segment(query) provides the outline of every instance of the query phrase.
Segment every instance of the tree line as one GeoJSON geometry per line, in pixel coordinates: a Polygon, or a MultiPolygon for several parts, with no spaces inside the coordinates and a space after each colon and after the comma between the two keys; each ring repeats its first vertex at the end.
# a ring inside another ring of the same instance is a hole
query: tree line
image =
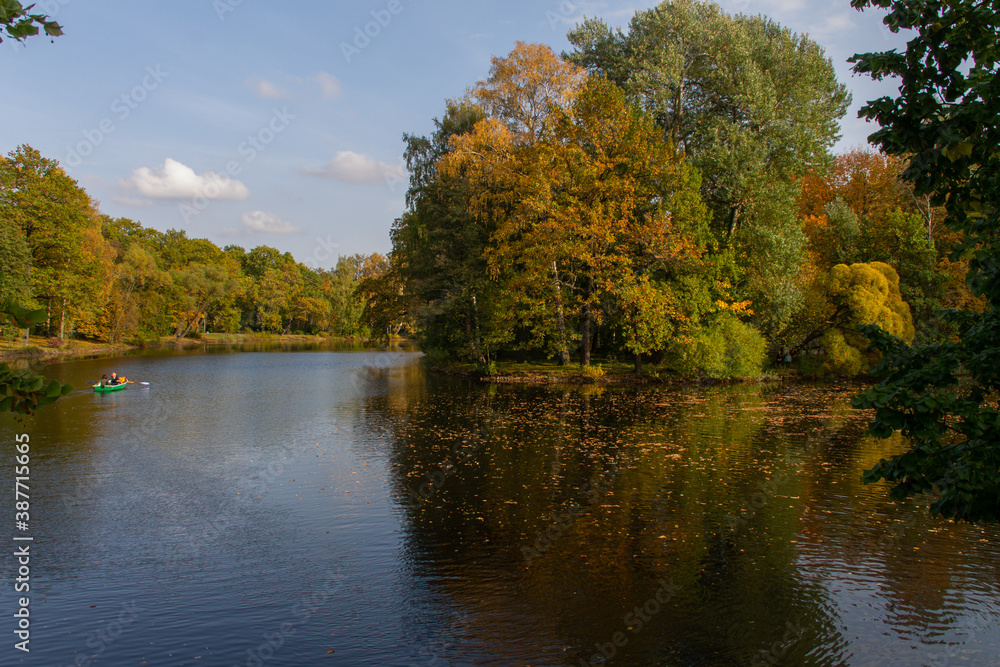
{"type": "MultiPolygon", "coordinates": [[[[313,269],[295,261],[291,254],[262,244],[248,251],[234,244],[220,248],[209,240],[190,238],[184,230],[157,231],[132,220],[104,215],[81,187],[54,161],[26,144],[0,158],[0,301],[44,312],[36,323],[14,322],[0,326],[0,332],[9,339],[34,332],[61,342],[74,336],[113,343],[142,342],[170,335],[180,338],[195,332],[259,332],[323,334],[368,339],[372,334],[366,312],[365,284],[387,271],[387,260],[380,254],[341,256],[333,269],[313,269]]],[[[396,328],[379,334],[399,333],[396,328]]]]}
{"type": "Polygon", "coordinates": [[[902,179],[906,159],[860,148],[835,157],[830,151],[851,98],[818,44],[761,16],[730,15],[712,3],[674,0],[636,14],[626,30],[615,30],[592,18],[568,33],[573,50],[560,56],[544,45],[519,43],[508,56],[493,58],[489,76],[446,105],[430,136],[404,135],[410,178],[406,212],[392,226],[393,245],[380,308],[389,317],[409,316],[423,349],[434,360],[465,360],[485,366],[496,360],[545,357],[589,366],[594,357],[652,362],[667,371],[723,377],[757,375],[779,350],[792,354],[805,373],[853,375],[869,370],[877,358],[855,326],[874,324],[908,342],[945,341],[955,329],[934,314],[941,307],[984,308],[964,282],[968,261],[950,256],[964,236],[940,224],[944,211],[902,179]]]}

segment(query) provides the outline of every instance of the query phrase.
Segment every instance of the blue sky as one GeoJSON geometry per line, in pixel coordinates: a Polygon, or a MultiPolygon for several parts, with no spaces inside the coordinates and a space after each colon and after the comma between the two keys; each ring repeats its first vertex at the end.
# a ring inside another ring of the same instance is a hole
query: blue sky
{"type": "MultiPolygon", "coordinates": [[[[566,30],[587,15],[623,27],[635,12],[657,3],[613,0],[487,1],[371,0],[353,3],[312,0],[278,3],[255,0],[178,0],[158,3],[117,0],[38,0],[35,6],[63,24],[65,37],[0,43],[0,152],[6,154],[24,142],[59,161],[109,215],[131,218],[156,229],[176,228],[221,245],[271,245],[312,266],[330,267],[339,255],[389,251],[391,222],[404,211],[403,133],[428,134],[445,103],[488,74],[491,54],[506,55],[518,40],[548,44],[557,52],[567,49],[566,30]]],[[[778,0],[722,0],[719,4],[730,13],[762,13],[823,45],[855,100],[843,124],[837,151],[863,144],[872,129],[855,118],[858,105],[893,89],[850,74],[846,58],[855,53],[901,46],[906,38],[886,32],[879,13],[853,11],[848,1],[778,0]]]]}

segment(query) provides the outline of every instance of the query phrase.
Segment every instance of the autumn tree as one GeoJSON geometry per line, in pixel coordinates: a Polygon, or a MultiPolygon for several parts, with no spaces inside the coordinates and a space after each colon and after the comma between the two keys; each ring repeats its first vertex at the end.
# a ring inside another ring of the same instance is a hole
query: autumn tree
{"type": "Polygon", "coordinates": [[[545,45],[518,42],[507,57],[492,57],[489,77],[475,86],[471,97],[486,116],[497,120],[508,128],[514,141],[520,144],[532,144],[551,134],[554,109],[567,108],[586,77],[584,71],[562,60],[545,45]]]}
{"type": "MultiPolygon", "coordinates": [[[[637,355],[661,347],[685,318],[682,306],[662,284],[676,274],[698,264],[708,237],[707,216],[697,191],[699,180],[647,116],[626,101],[623,93],[600,76],[582,80],[580,71],[559,62],[551,52],[521,44],[508,58],[494,61],[494,77],[476,87],[495,96],[533,97],[521,87],[544,91],[548,113],[541,115],[534,104],[530,118],[486,116],[473,130],[453,139],[451,152],[443,157],[438,168],[443,175],[464,178],[473,193],[470,206],[479,224],[495,228],[485,252],[492,278],[500,287],[498,295],[506,330],[522,329],[528,333],[526,344],[548,351],[567,364],[571,348],[579,341],[582,364],[589,365],[595,326],[618,315],[626,347],[637,355]],[[511,64],[535,69],[510,83],[496,73],[511,74],[511,64]],[[560,76],[560,81],[541,86],[536,76],[560,76]]],[[[525,106],[489,102],[485,106],[502,114],[525,106]]]]}
{"type": "Polygon", "coordinates": [[[160,270],[152,253],[140,243],[133,243],[127,247],[117,264],[111,293],[101,322],[106,340],[113,343],[120,342],[139,333],[145,324],[151,310],[163,305],[158,292],[171,284],[171,279],[168,273],[160,270]]]}
{"type": "MultiPolygon", "coordinates": [[[[9,220],[0,207],[0,309],[0,331],[10,324],[24,328],[27,334],[31,327],[41,322],[44,316],[43,312],[26,310],[13,299],[30,298],[30,253],[21,229],[14,229],[8,224],[9,220]]],[[[52,382],[45,388],[43,378],[29,374],[16,375],[6,365],[0,364],[0,389],[6,397],[0,401],[0,412],[30,413],[33,408],[50,403],[71,390],[70,386],[52,382]]],[[[34,5],[24,6],[16,0],[4,0],[0,5],[0,43],[5,38],[20,41],[38,34],[41,27],[47,35],[54,37],[62,34],[61,26],[46,15],[29,13],[34,5]]],[[[0,189],[10,189],[9,173],[0,168],[0,189]]]]}
{"type": "Polygon", "coordinates": [[[480,314],[490,312],[495,286],[489,280],[484,252],[492,232],[492,226],[473,216],[471,198],[473,194],[462,175],[453,177],[439,174],[438,163],[452,150],[451,139],[470,132],[485,114],[472,100],[448,101],[444,117],[435,120],[436,131],[428,138],[404,134],[406,161],[411,174],[407,200],[407,211],[395,222],[392,232],[393,249],[391,259],[402,283],[422,349],[432,356],[454,355],[485,363],[487,353],[483,338],[490,340],[492,331],[480,314]]]}
{"type": "Polygon", "coordinates": [[[39,152],[29,146],[21,146],[0,161],[0,217],[12,223],[23,234],[30,256],[28,271],[33,302],[46,307],[46,333],[57,332],[61,341],[72,330],[75,322],[81,314],[94,308],[106,284],[109,250],[101,233],[101,224],[94,204],[83,190],[51,159],[43,158],[39,152]]]}
{"type": "Polygon", "coordinates": [[[899,289],[899,276],[892,266],[881,262],[838,264],[816,278],[807,294],[807,306],[798,314],[790,335],[792,352],[795,357],[815,346],[822,353],[817,356],[804,356],[800,368],[808,375],[827,375],[854,376],[871,369],[873,357],[869,355],[869,343],[858,331],[858,326],[875,325],[903,340],[912,341],[914,334],[911,312],[899,289]]]}
{"type": "Polygon", "coordinates": [[[403,284],[393,262],[377,252],[365,259],[361,274],[361,278],[355,289],[355,298],[360,299],[364,305],[360,319],[369,328],[371,337],[374,341],[386,344],[410,324],[408,315],[409,311],[403,284]]]}
{"type": "Polygon", "coordinates": [[[177,291],[179,297],[176,311],[176,326],[174,332],[175,338],[183,338],[201,323],[208,308],[226,294],[228,284],[226,272],[221,266],[193,262],[183,267],[170,270],[172,284],[177,291]]]}
{"type": "Polygon", "coordinates": [[[602,21],[590,18],[568,34],[575,49],[567,58],[595,73],[606,75],[655,118],[658,125],[703,175],[702,193],[713,214],[713,225],[720,242],[734,250],[740,272],[733,278],[754,300],[758,323],[773,335],[802,304],[795,277],[803,257],[805,242],[796,213],[799,174],[830,162],[829,150],[838,137],[838,123],[851,100],[844,86],[837,81],[833,67],[820,46],[804,35],[796,35],[763,16],[729,16],[714,3],[689,0],[669,0],[633,16],[627,31],[613,30],[602,21]],[[768,258],[769,271],[762,275],[756,272],[761,255],[768,258]]]}
{"type": "Polygon", "coordinates": [[[800,215],[821,215],[828,204],[839,198],[851,209],[858,218],[883,218],[896,209],[908,211],[914,207],[916,199],[911,185],[900,178],[907,164],[904,159],[867,148],[855,148],[836,156],[829,170],[805,172],[800,203],[800,215]]]}

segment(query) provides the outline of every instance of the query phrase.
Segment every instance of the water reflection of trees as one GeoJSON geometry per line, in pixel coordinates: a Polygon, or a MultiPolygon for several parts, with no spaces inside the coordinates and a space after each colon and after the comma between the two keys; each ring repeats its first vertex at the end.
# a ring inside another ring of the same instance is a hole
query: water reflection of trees
{"type": "Polygon", "coordinates": [[[611,662],[652,665],[673,658],[692,665],[744,663],[786,639],[793,624],[805,631],[781,650],[787,664],[835,664],[849,654],[836,600],[823,579],[843,570],[839,562],[865,566],[902,624],[916,608],[945,610],[950,562],[914,563],[912,540],[928,540],[937,552],[959,555],[964,537],[915,515],[912,534],[879,542],[873,512],[888,512],[883,490],[861,486],[860,475],[874,444],[863,436],[867,418],[846,406],[852,387],[743,387],[657,390],[482,387],[471,383],[436,380],[419,399],[389,407],[392,485],[408,530],[407,556],[415,578],[438,585],[452,605],[471,615],[487,614],[496,642],[468,629],[451,637],[470,652],[515,660],[544,655],[555,664],[585,662],[619,630],[628,642],[611,662]],[[639,632],[629,631],[626,614],[650,600],[664,580],[682,588],[639,632]]]}

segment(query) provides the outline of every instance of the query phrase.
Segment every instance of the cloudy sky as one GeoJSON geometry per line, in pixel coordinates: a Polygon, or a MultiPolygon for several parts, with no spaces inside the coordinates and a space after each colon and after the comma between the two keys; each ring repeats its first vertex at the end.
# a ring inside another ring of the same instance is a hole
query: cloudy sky
{"type": "MultiPolygon", "coordinates": [[[[367,0],[360,2],[213,0],[138,3],[133,0],[37,0],[36,8],[59,20],[67,34],[51,42],[43,38],[0,44],[0,152],[6,154],[25,142],[60,162],[109,215],[128,217],[160,230],[176,228],[223,245],[272,245],[313,266],[331,266],[339,255],[388,251],[391,222],[403,211],[406,177],[402,165],[402,133],[428,134],[446,99],[456,97],[487,74],[491,54],[506,55],[517,40],[545,43],[558,52],[568,48],[565,32],[584,17],[598,16],[623,27],[635,11],[657,3],[618,0],[515,0],[493,1],[367,0]]],[[[863,144],[872,129],[856,119],[856,107],[887,89],[850,73],[846,60],[852,53],[900,46],[906,39],[886,32],[876,12],[857,13],[846,0],[721,0],[730,13],[762,13],[822,44],[854,95],[855,105],[844,120],[839,150],[863,144]]]]}

